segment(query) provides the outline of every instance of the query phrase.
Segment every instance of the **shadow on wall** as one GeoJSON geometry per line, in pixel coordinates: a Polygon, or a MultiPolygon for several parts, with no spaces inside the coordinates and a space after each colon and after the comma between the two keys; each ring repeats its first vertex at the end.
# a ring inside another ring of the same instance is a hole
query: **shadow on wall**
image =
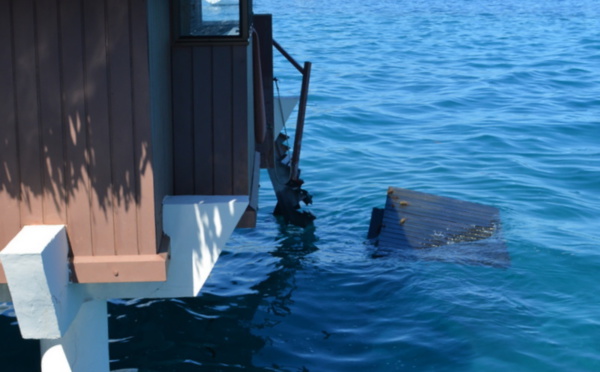
{"type": "Polygon", "coordinates": [[[140,204],[146,189],[152,195],[151,139],[145,2],[140,0],[125,2],[109,0],[101,1],[32,1],[2,0],[0,6],[0,201],[4,210],[0,222],[10,223],[9,219],[20,220],[21,224],[42,223],[64,223],[69,220],[103,220],[108,224],[116,213],[126,213],[140,204]]]}

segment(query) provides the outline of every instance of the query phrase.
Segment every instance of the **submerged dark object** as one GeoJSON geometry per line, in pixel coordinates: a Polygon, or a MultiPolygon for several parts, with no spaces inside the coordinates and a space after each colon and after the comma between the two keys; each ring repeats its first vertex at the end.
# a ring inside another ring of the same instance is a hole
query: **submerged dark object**
{"type": "Polygon", "coordinates": [[[268,170],[271,181],[278,201],[274,211],[274,215],[281,216],[286,224],[290,223],[297,226],[304,227],[308,226],[313,223],[315,216],[310,212],[301,210],[301,202],[307,205],[312,204],[312,196],[305,190],[301,188],[303,180],[299,178],[300,170],[296,168],[296,177],[292,177],[292,171],[289,154],[289,148],[284,142],[289,138],[285,135],[280,133],[275,142],[275,167],[268,170]]]}
{"type": "Polygon", "coordinates": [[[398,252],[415,258],[503,267],[509,266],[510,260],[507,249],[500,235],[500,215],[498,209],[490,206],[399,188],[389,187],[385,208],[374,208],[368,235],[377,248],[374,257],[386,256],[398,252]]]}
{"type": "MultiPolygon", "coordinates": [[[[285,224],[290,223],[297,226],[306,227],[312,224],[315,218],[310,212],[300,210],[301,201],[307,205],[312,203],[312,196],[305,190],[301,188],[304,182],[300,177],[299,165],[309,88],[311,74],[312,62],[306,61],[302,66],[273,39],[273,45],[302,75],[302,81],[294,140],[293,150],[290,155],[290,148],[286,143],[289,137],[281,132],[275,140],[273,148],[274,166],[267,167],[272,184],[278,201],[274,211],[274,215],[282,217],[285,224]]],[[[280,124],[284,125],[287,117],[291,111],[285,114],[282,105],[282,99],[278,96],[279,108],[281,115],[280,124]]]]}

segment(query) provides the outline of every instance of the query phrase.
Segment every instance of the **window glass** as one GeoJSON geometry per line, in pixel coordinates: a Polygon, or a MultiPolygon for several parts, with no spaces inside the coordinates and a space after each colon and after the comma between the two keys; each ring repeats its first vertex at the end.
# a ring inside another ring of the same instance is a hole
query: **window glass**
{"type": "Polygon", "coordinates": [[[240,0],[179,0],[180,32],[180,36],[186,37],[205,36],[229,36],[238,37],[241,35],[240,30],[240,19],[241,13],[240,4],[240,0]]]}

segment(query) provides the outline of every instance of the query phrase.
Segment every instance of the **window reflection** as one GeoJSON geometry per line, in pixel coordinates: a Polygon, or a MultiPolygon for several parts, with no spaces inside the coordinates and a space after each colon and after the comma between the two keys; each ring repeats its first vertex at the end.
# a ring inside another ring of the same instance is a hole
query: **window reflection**
{"type": "Polygon", "coordinates": [[[241,36],[241,30],[240,20],[242,16],[242,9],[240,0],[179,0],[180,36],[186,37],[207,36],[230,36],[237,37],[241,36]]]}

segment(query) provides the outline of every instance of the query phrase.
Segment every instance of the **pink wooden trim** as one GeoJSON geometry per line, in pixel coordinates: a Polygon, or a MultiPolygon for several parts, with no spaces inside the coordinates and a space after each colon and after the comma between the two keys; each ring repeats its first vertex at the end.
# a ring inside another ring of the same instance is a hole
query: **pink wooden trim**
{"type": "MultiPolygon", "coordinates": [[[[76,283],[107,283],[130,282],[147,282],[166,281],[167,277],[167,273],[168,253],[161,253],[154,255],[105,256],[97,256],[77,257],[72,260],[73,272],[73,276],[71,280],[76,283]]],[[[7,280],[2,266],[0,263],[0,284],[6,284],[7,280]]]]}
{"type": "Polygon", "coordinates": [[[71,280],[76,283],[108,283],[131,282],[149,282],[166,281],[167,277],[167,273],[168,253],[161,253],[152,255],[133,255],[73,257],[72,262],[73,272],[71,280]]]}

